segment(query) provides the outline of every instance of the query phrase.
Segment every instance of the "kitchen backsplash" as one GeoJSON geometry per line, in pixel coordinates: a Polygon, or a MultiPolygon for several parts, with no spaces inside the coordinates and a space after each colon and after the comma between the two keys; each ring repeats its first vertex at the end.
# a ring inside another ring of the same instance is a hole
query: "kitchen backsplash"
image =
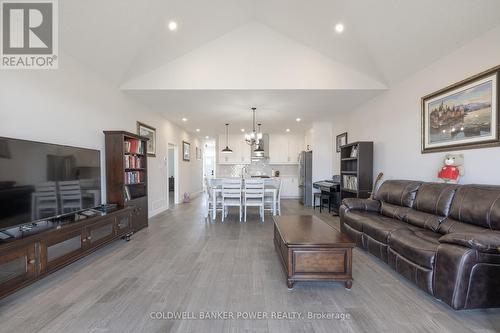
{"type": "Polygon", "coordinates": [[[281,176],[298,176],[298,165],[269,165],[268,163],[259,161],[260,162],[254,162],[250,165],[244,164],[231,164],[233,165],[218,164],[216,172],[217,177],[240,177],[243,167],[247,167],[247,174],[251,176],[258,176],[262,175],[271,176],[272,174],[272,170],[279,171],[281,176]]]}

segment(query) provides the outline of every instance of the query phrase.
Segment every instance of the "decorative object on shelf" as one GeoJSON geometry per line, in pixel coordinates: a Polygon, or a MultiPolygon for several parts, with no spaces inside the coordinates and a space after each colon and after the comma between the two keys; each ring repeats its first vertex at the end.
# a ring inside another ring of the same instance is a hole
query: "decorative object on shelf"
{"type": "Polygon", "coordinates": [[[226,147],[220,152],[227,154],[233,153],[233,150],[230,149],[228,145],[228,131],[229,123],[227,123],[225,124],[226,130],[226,147]]]}
{"type": "Polygon", "coordinates": [[[262,139],[263,135],[260,131],[260,128],[261,124],[259,124],[259,131],[256,131],[256,117],[255,112],[256,114],[256,109],[257,108],[253,107],[251,108],[253,115],[253,120],[252,124],[253,128],[252,132],[250,133],[245,134],[245,140],[248,145],[253,146],[257,146],[259,145],[259,141],[262,139]]]}
{"type": "Polygon", "coordinates": [[[351,152],[350,157],[353,158],[357,158],[358,154],[358,150],[357,146],[353,146],[351,152]]]}
{"type": "Polygon", "coordinates": [[[143,123],[139,122],[137,122],[137,131],[138,135],[143,137],[148,138],[148,140],[146,148],[147,152],[147,156],[152,157],[156,157],[156,129],[143,123]]]}
{"type": "Polygon", "coordinates": [[[422,153],[489,147],[500,145],[499,122],[500,117],[498,96],[499,92],[498,84],[500,73],[500,65],[489,70],[433,93],[422,98],[422,119],[421,123],[422,139],[422,153]]]}
{"type": "Polygon", "coordinates": [[[347,132],[345,132],[336,136],[336,152],[339,153],[341,152],[340,147],[347,144],[348,142],[348,136],[347,132]]]}
{"type": "Polygon", "coordinates": [[[454,183],[454,184],[458,183],[460,179],[464,174],[465,170],[464,169],[464,154],[446,154],[444,160],[444,166],[439,170],[438,174],[438,178],[442,181],[446,183],[454,183]]]}
{"type": "Polygon", "coordinates": [[[190,143],[183,141],[183,161],[190,161],[190,143]]]}

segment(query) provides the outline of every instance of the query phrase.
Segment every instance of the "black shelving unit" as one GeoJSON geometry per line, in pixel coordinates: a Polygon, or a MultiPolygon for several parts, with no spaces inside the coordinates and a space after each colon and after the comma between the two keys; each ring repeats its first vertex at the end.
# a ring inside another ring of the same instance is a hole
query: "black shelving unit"
{"type": "Polygon", "coordinates": [[[341,199],[351,197],[364,198],[368,198],[372,190],[373,182],[373,142],[366,142],[355,142],[341,146],[340,159],[341,157],[341,167],[340,171],[341,177],[341,199]]]}

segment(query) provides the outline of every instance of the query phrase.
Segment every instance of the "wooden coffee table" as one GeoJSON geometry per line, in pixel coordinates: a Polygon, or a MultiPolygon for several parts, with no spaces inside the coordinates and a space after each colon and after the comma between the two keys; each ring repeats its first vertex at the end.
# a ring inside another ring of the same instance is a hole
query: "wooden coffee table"
{"type": "Polygon", "coordinates": [[[287,288],[293,288],[294,281],[343,281],[348,290],[352,285],[352,250],[355,245],[347,236],[337,231],[315,216],[302,216],[274,216],[274,239],[275,247],[279,254],[287,277],[287,288]]]}

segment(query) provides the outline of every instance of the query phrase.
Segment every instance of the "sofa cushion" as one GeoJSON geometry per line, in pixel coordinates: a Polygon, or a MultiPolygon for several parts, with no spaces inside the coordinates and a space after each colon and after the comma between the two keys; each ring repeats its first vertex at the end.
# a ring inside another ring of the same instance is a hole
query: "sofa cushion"
{"type": "Polygon", "coordinates": [[[437,249],[440,244],[439,239],[442,236],[429,230],[419,229],[411,229],[405,228],[392,232],[389,241],[389,247],[403,257],[423,267],[432,269],[437,251],[437,249]]]}
{"type": "Polygon", "coordinates": [[[378,216],[370,219],[370,220],[363,224],[363,233],[368,236],[382,243],[387,244],[390,234],[394,231],[403,228],[407,228],[410,226],[406,223],[398,220],[383,216],[378,216]]]}
{"type": "Polygon", "coordinates": [[[373,218],[377,218],[381,216],[377,213],[373,212],[355,211],[350,211],[344,214],[343,224],[344,223],[348,225],[352,228],[358,231],[362,232],[363,230],[363,225],[368,221],[373,218]]]}
{"type": "Polygon", "coordinates": [[[474,233],[481,232],[485,230],[485,228],[481,227],[471,224],[461,222],[450,218],[445,218],[439,226],[438,232],[441,234],[456,233],[474,233]]]}
{"type": "Polygon", "coordinates": [[[385,216],[388,217],[395,219],[402,220],[400,221],[405,220],[407,213],[412,209],[410,208],[392,204],[386,202],[382,202],[381,205],[380,213],[385,216]]]}
{"type": "Polygon", "coordinates": [[[442,243],[446,243],[459,245],[473,249],[477,250],[484,253],[492,253],[496,254],[500,253],[500,232],[495,232],[484,228],[484,231],[479,233],[450,233],[443,236],[438,240],[442,243]]]}
{"type": "Polygon", "coordinates": [[[402,180],[388,180],[382,184],[377,192],[376,198],[381,201],[396,205],[408,207],[412,207],[416,194],[422,182],[402,180]]]}
{"type": "Polygon", "coordinates": [[[404,221],[408,223],[418,227],[436,232],[438,231],[440,225],[445,218],[444,216],[435,215],[419,211],[413,209],[409,209],[411,210],[406,214],[404,221]]]}
{"type": "Polygon", "coordinates": [[[450,217],[455,220],[462,222],[496,230],[500,230],[500,186],[474,185],[464,185],[459,188],[456,193],[450,211],[450,217]]]}
{"type": "Polygon", "coordinates": [[[418,190],[413,207],[416,210],[431,214],[443,216],[448,216],[452,201],[458,186],[454,184],[434,183],[423,183],[418,190]]]}

